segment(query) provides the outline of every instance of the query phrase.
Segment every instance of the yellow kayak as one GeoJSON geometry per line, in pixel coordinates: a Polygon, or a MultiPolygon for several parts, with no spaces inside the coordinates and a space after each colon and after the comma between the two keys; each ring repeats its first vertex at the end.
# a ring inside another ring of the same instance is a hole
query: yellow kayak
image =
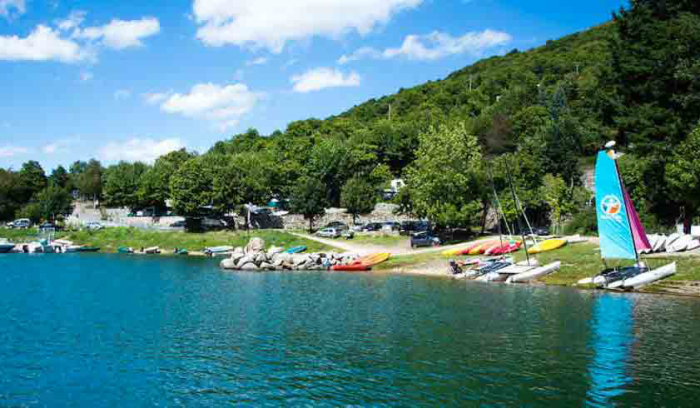
{"type": "Polygon", "coordinates": [[[390,258],[391,254],[389,253],[378,253],[363,257],[355,261],[354,264],[360,264],[365,265],[369,267],[377,265],[384,262],[390,258]]]}
{"type": "Polygon", "coordinates": [[[442,255],[449,256],[453,256],[460,255],[465,249],[469,247],[469,245],[464,245],[458,248],[450,249],[449,249],[442,252],[442,255]]]}
{"type": "Polygon", "coordinates": [[[541,242],[534,246],[529,248],[528,251],[529,254],[536,254],[551,251],[562,247],[567,244],[567,240],[563,239],[550,239],[541,242]]]}
{"type": "Polygon", "coordinates": [[[496,241],[489,241],[474,247],[470,250],[468,254],[471,255],[477,255],[482,254],[489,248],[495,244],[496,244],[496,241]]]}

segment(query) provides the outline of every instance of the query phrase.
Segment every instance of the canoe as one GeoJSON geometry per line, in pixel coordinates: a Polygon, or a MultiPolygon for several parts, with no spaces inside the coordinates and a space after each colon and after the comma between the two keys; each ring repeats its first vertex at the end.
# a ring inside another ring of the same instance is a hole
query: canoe
{"type": "Polygon", "coordinates": [[[534,246],[528,249],[528,254],[537,254],[554,250],[562,247],[568,243],[565,239],[552,239],[546,240],[541,242],[534,246]]]}
{"type": "Polygon", "coordinates": [[[307,247],[305,246],[298,246],[286,250],[285,253],[289,254],[293,254],[300,253],[306,251],[307,247]]]}
{"type": "Polygon", "coordinates": [[[535,269],[511,276],[506,281],[507,284],[514,283],[521,283],[526,282],[545,276],[554,272],[561,268],[561,262],[554,262],[549,264],[535,269]]]}

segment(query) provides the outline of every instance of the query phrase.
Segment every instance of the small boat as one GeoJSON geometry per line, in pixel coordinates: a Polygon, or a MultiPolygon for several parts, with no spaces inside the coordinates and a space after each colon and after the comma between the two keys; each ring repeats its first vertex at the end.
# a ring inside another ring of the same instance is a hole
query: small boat
{"type": "Polygon", "coordinates": [[[161,252],[160,248],[156,246],[157,247],[150,247],[143,250],[143,253],[146,254],[160,254],[161,252]]]}
{"type": "Polygon", "coordinates": [[[683,235],[674,241],[671,245],[666,247],[666,252],[670,253],[681,252],[687,250],[688,245],[693,241],[693,237],[690,235],[683,235]]]}
{"type": "Polygon", "coordinates": [[[88,246],[81,246],[74,251],[77,252],[97,252],[101,249],[100,247],[88,246]]]}
{"type": "Polygon", "coordinates": [[[303,246],[297,246],[286,250],[285,253],[290,254],[302,253],[302,252],[306,251],[307,247],[302,245],[303,246]]]}
{"type": "Polygon", "coordinates": [[[689,243],[687,249],[686,247],[686,251],[692,251],[696,249],[700,248],[700,240],[696,239],[694,239],[689,243]]]}
{"type": "Polygon", "coordinates": [[[525,271],[521,273],[511,276],[507,278],[506,283],[522,283],[531,281],[547,275],[552,273],[558,270],[561,266],[561,262],[557,261],[535,269],[529,271],[525,271]]]}
{"type": "Polygon", "coordinates": [[[0,241],[0,253],[6,253],[10,252],[14,250],[15,245],[10,243],[7,239],[1,238],[0,241]]]}
{"type": "Polygon", "coordinates": [[[667,238],[666,236],[661,235],[654,243],[652,248],[652,252],[660,252],[665,250],[667,238]]]}
{"type": "Polygon", "coordinates": [[[568,244],[570,244],[583,243],[588,242],[588,238],[580,235],[575,235],[566,238],[568,244]]]}
{"type": "Polygon", "coordinates": [[[490,255],[503,255],[512,253],[517,251],[521,248],[522,244],[522,242],[518,241],[516,242],[503,244],[498,247],[490,252],[490,255]]]}
{"type": "Polygon", "coordinates": [[[179,255],[188,255],[188,250],[184,248],[179,248],[181,249],[176,249],[174,250],[174,254],[179,255]]]}
{"type": "Polygon", "coordinates": [[[211,255],[220,253],[231,252],[235,249],[231,246],[218,246],[216,247],[211,247],[205,248],[203,252],[204,252],[211,255]]]}
{"type": "MultiPolygon", "coordinates": [[[[599,152],[596,164],[595,176],[596,194],[596,208],[601,258],[617,260],[635,260],[635,265],[628,267],[607,269],[596,276],[580,280],[578,284],[593,284],[601,288],[632,290],[672,275],[676,270],[676,264],[672,263],[651,271],[640,258],[640,253],[651,250],[660,245],[658,240],[652,246],[620,176],[616,161],[617,156],[612,149],[613,143],[609,143],[605,150],[599,152]]],[[[664,240],[667,250],[685,249],[692,239],[675,244],[681,238],[679,234],[673,234],[664,240]]]]}
{"type": "Polygon", "coordinates": [[[489,242],[484,242],[478,245],[476,245],[469,250],[468,255],[478,255],[483,254],[486,250],[488,248],[492,246],[497,242],[495,241],[487,241],[489,242]]]}
{"type": "Polygon", "coordinates": [[[567,239],[550,239],[541,242],[532,247],[529,248],[528,251],[529,254],[537,254],[554,250],[561,248],[567,244],[567,239]]]}
{"type": "Polygon", "coordinates": [[[336,265],[331,268],[331,270],[335,271],[356,272],[367,271],[371,270],[371,266],[366,265],[362,264],[351,264],[349,265],[336,265]]]}
{"type": "Polygon", "coordinates": [[[134,249],[130,247],[119,247],[117,251],[117,253],[124,254],[132,254],[134,253],[134,249]]]}
{"type": "Polygon", "coordinates": [[[371,270],[373,266],[375,266],[384,262],[390,258],[391,254],[389,253],[377,253],[360,258],[351,263],[347,265],[336,265],[330,268],[334,271],[364,271],[371,270]]]}

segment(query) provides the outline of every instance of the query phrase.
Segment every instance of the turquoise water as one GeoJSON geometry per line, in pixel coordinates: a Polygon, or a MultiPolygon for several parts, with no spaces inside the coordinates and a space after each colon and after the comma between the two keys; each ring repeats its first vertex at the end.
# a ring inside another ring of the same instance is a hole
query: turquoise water
{"type": "Polygon", "coordinates": [[[328,273],[228,273],[219,270],[213,260],[90,254],[29,256],[12,254],[0,255],[0,406],[140,407],[145,406],[298,405],[485,406],[696,406],[700,379],[700,300],[643,295],[605,294],[558,288],[494,285],[411,276],[328,273]]]}

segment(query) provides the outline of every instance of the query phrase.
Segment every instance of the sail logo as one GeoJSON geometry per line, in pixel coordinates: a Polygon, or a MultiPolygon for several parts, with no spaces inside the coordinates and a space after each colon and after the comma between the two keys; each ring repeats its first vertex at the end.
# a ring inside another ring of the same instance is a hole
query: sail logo
{"type": "Polygon", "coordinates": [[[613,195],[609,195],[604,197],[600,204],[600,208],[602,212],[605,219],[611,219],[615,221],[620,222],[621,218],[620,214],[622,210],[622,204],[619,198],[613,195]]]}

